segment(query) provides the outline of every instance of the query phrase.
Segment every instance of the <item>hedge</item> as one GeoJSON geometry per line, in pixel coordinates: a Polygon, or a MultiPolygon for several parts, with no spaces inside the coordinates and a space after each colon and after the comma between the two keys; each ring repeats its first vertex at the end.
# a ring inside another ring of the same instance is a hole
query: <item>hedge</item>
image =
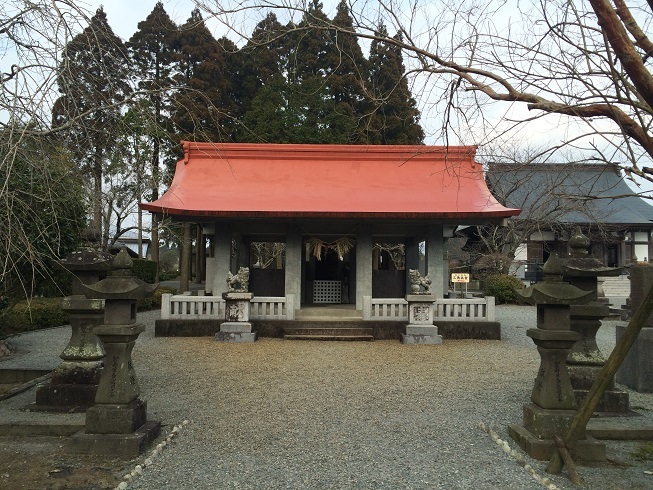
{"type": "Polygon", "coordinates": [[[133,260],[133,267],[132,271],[135,276],[140,279],[147,283],[154,284],[156,279],[157,266],[157,262],[150,260],[137,258],[133,260]]]}
{"type": "Polygon", "coordinates": [[[60,326],[68,323],[68,316],[61,308],[61,304],[62,298],[34,298],[30,302],[24,301],[18,303],[8,312],[4,316],[0,317],[0,333],[7,334],[23,332],[34,330],[60,326]]]}
{"type": "MultiPolygon", "coordinates": [[[[29,304],[25,301],[18,303],[8,312],[0,317],[0,338],[7,335],[41,329],[56,327],[69,323],[68,316],[61,308],[62,298],[35,298],[29,304]]],[[[160,308],[162,295],[166,293],[176,294],[177,289],[168,287],[158,287],[152,296],[138,300],[137,304],[138,312],[160,308]]]]}

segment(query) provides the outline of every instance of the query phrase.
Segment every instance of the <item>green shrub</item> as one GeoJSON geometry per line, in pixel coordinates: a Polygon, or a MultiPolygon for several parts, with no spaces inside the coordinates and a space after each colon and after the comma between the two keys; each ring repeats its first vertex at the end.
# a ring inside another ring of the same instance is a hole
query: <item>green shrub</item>
{"type": "Polygon", "coordinates": [[[68,316],[61,308],[61,298],[34,298],[30,302],[24,301],[18,303],[8,312],[1,319],[2,324],[0,328],[4,334],[16,333],[34,330],[60,326],[68,323],[68,316]]]}
{"type": "Polygon", "coordinates": [[[136,258],[138,259],[133,259],[133,275],[147,283],[153,284],[156,280],[157,264],[155,261],[144,259],[136,258]]]}
{"type": "Polygon", "coordinates": [[[179,271],[173,270],[175,271],[161,272],[160,271],[159,280],[161,281],[176,280],[179,275],[179,271]]]}
{"type": "Polygon", "coordinates": [[[485,296],[494,296],[497,303],[505,303],[514,302],[516,299],[515,289],[523,289],[525,286],[518,278],[512,275],[495,274],[489,276],[485,279],[484,290],[485,296]]]}
{"type": "Polygon", "coordinates": [[[158,287],[155,291],[152,296],[140,299],[137,303],[137,307],[138,311],[144,311],[161,308],[161,303],[162,295],[166,293],[177,294],[177,289],[170,287],[158,287]]]}

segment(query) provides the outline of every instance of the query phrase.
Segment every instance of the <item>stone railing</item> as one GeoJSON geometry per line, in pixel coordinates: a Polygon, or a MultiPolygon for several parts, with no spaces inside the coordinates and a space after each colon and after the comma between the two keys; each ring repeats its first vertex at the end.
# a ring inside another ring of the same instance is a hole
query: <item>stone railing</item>
{"type": "Polygon", "coordinates": [[[254,320],[293,320],[295,311],[294,304],[294,295],[289,295],[285,297],[254,297],[250,304],[250,318],[254,320]]]}
{"type": "Polygon", "coordinates": [[[449,321],[495,321],[495,298],[491,296],[472,299],[438,299],[434,305],[434,316],[436,322],[439,319],[449,321]]]}
{"type": "MultiPolygon", "coordinates": [[[[438,299],[434,304],[434,320],[457,321],[495,321],[495,297],[486,297],[478,299],[438,299]]],[[[408,304],[406,300],[399,298],[372,298],[366,295],[363,299],[363,319],[379,321],[408,321],[408,304]]]]}
{"type": "MultiPolygon", "coordinates": [[[[161,319],[165,320],[172,319],[186,320],[225,319],[225,301],[219,296],[206,296],[201,292],[196,296],[184,294],[178,295],[162,294],[161,319]]],[[[254,320],[294,320],[294,297],[290,295],[286,297],[254,297],[250,304],[250,318],[254,320]]]]}
{"type": "Polygon", "coordinates": [[[363,296],[363,320],[390,321],[408,321],[408,305],[407,301],[401,298],[373,298],[369,296],[363,296]]]}
{"type": "Polygon", "coordinates": [[[194,320],[207,319],[224,318],[225,314],[225,302],[221,297],[200,295],[194,296],[183,294],[179,295],[163,294],[161,300],[161,320],[173,319],[194,320]]]}

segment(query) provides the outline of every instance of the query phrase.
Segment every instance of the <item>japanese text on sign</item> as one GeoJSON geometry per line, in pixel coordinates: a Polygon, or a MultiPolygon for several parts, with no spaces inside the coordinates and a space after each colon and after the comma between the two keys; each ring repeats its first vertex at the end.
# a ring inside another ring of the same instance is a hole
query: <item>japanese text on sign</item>
{"type": "Polygon", "coordinates": [[[469,273],[452,273],[451,277],[451,281],[455,283],[468,283],[469,281],[469,273]]]}

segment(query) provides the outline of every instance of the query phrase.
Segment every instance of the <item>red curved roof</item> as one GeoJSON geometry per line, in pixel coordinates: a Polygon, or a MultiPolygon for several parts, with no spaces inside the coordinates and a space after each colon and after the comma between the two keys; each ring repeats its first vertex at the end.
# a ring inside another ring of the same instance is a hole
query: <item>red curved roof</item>
{"type": "Polygon", "coordinates": [[[159,199],[151,203],[140,203],[142,209],[167,215],[195,217],[268,217],[408,218],[501,218],[519,214],[519,210],[506,208],[497,202],[488,189],[480,165],[474,162],[476,147],[258,144],[206,143],[183,142],[185,157],[177,163],[173,181],[168,191],[159,199]]]}

